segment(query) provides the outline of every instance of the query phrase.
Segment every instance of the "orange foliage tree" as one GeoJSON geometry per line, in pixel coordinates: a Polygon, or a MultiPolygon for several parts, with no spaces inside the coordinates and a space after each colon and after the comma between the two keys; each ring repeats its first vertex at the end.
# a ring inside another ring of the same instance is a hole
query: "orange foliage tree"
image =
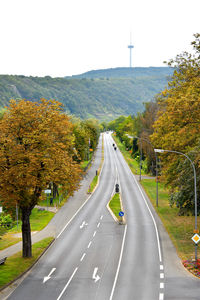
{"type": "Polygon", "coordinates": [[[18,102],[12,100],[0,123],[0,195],[2,204],[7,207],[12,207],[17,204],[22,213],[22,229],[23,251],[23,257],[32,257],[31,232],[29,219],[32,210],[39,200],[43,190],[47,188],[50,182],[61,185],[64,190],[71,194],[77,189],[80,178],[80,169],[77,163],[73,161],[74,147],[73,126],[68,117],[63,111],[59,102],[52,100],[41,99],[40,103],[21,100],[18,102]]]}

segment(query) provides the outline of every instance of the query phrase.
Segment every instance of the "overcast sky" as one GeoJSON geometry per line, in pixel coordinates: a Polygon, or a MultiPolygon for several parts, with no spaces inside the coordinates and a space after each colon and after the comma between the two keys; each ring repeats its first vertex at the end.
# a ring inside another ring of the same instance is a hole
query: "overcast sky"
{"type": "Polygon", "coordinates": [[[132,42],[134,46],[132,53],[132,59],[133,67],[154,66],[164,66],[163,61],[173,58],[178,54],[184,51],[191,51],[190,43],[194,39],[193,34],[200,31],[200,0],[0,0],[0,74],[43,76],[49,75],[53,77],[60,77],[78,74],[91,70],[129,66],[129,51],[127,47],[130,42],[130,31],[132,35],[132,42]]]}

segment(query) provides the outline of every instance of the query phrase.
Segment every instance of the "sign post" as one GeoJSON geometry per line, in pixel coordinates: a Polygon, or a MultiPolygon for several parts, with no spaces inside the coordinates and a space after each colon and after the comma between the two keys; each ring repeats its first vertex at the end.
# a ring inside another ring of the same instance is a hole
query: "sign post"
{"type": "Polygon", "coordinates": [[[47,211],[48,209],[48,197],[51,193],[51,189],[47,189],[45,190],[44,191],[44,192],[47,196],[47,211]]]}
{"type": "Polygon", "coordinates": [[[119,214],[120,218],[121,216],[120,224],[123,224],[123,221],[122,217],[124,216],[124,212],[120,211],[119,214]]]}

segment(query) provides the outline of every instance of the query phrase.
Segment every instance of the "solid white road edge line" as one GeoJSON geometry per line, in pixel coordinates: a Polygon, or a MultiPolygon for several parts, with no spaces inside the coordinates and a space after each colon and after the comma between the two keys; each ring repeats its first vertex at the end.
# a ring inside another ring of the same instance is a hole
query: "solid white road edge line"
{"type": "Polygon", "coordinates": [[[162,262],[162,259],[161,250],[159,237],[157,225],[153,215],[147,202],[143,193],[143,192],[136,179],[129,167],[122,154],[121,154],[123,158],[122,162],[126,164],[127,165],[131,175],[132,175],[133,178],[139,190],[146,205],[151,217],[153,221],[154,227],[156,232],[157,242],[159,257],[159,261],[162,262]]]}
{"type": "MultiPolygon", "coordinates": [[[[85,205],[91,197],[93,194],[94,193],[92,193],[81,206],[72,217],[63,228],[56,238],[57,240],[63,232],[72,221],[75,217],[85,205]]],[[[105,161],[104,159],[103,164],[99,175],[99,179],[100,181],[101,174],[104,167],[104,163],[105,161]]]]}
{"type": "Polygon", "coordinates": [[[143,192],[140,187],[137,181],[133,175],[133,177],[137,185],[139,190],[140,190],[142,196],[145,203],[152,218],[154,225],[156,233],[157,241],[158,250],[159,254],[159,261],[162,262],[162,257],[160,243],[158,231],[157,225],[153,215],[147,202],[143,193],[143,192]]]}
{"type": "Polygon", "coordinates": [[[124,234],[122,242],[121,250],[119,260],[117,269],[113,285],[111,293],[109,300],[112,300],[116,284],[118,277],[119,272],[121,264],[123,252],[124,248],[125,240],[127,229],[127,223],[125,226],[124,234]]]}
{"type": "Polygon", "coordinates": [[[69,285],[74,276],[78,269],[78,267],[76,267],[69,280],[65,286],[61,293],[57,299],[58,300],[60,299],[65,291],[69,285]]]}

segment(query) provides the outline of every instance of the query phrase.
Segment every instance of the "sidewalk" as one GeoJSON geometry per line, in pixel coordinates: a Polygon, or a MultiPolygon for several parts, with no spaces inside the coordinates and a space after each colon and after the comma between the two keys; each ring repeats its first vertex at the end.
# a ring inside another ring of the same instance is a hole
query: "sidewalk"
{"type": "MultiPolygon", "coordinates": [[[[32,244],[33,244],[47,237],[56,237],[62,229],[72,217],[89,196],[87,193],[90,184],[93,178],[96,174],[96,170],[99,168],[101,160],[102,148],[102,137],[100,137],[99,143],[95,154],[93,158],[93,161],[91,166],[88,170],[81,183],[80,189],[74,193],[74,195],[68,199],[68,200],[58,211],[55,207],[51,207],[52,211],[56,213],[55,215],[46,227],[42,230],[36,233],[32,233],[32,244]]],[[[5,257],[9,257],[22,250],[22,242],[18,243],[0,251],[0,258],[5,257]]],[[[48,209],[50,210],[50,206],[48,209]]]]}

